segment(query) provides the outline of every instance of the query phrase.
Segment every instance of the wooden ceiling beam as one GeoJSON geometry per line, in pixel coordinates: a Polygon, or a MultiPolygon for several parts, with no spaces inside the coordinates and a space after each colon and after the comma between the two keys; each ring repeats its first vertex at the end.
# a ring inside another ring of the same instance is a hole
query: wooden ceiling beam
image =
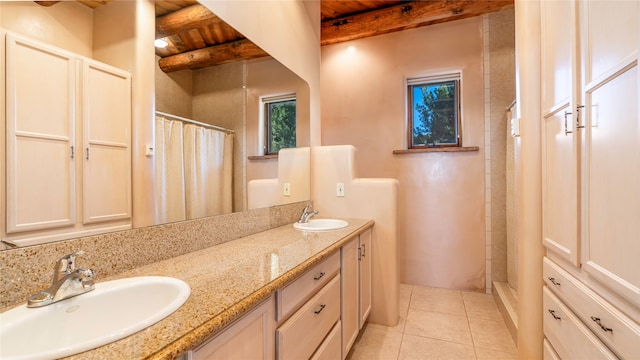
{"type": "Polygon", "coordinates": [[[412,1],[381,9],[321,22],[321,46],[409,29],[476,16],[513,7],[514,0],[438,0],[434,1],[412,1]]]}
{"type": "Polygon", "coordinates": [[[156,18],[156,39],[173,35],[193,29],[223,23],[223,21],[204,6],[200,4],[195,4],[181,9],[156,18]]]}
{"type": "Polygon", "coordinates": [[[158,61],[159,67],[166,73],[187,69],[193,70],[222,64],[234,61],[246,59],[251,59],[269,56],[267,53],[247,39],[241,40],[191,51],[162,58],[158,61]]]}

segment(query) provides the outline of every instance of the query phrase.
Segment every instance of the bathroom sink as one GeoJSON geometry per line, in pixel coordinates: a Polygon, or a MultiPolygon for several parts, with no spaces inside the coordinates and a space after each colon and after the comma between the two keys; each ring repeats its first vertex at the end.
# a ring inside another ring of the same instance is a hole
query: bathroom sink
{"type": "Polygon", "coordinates": [[[107,344],[125,337],[152,325],[171,314],[184,304],[190,294],[190,286],[178,279],[167,277],[149,276],[128,278],[100,283],[96,283],[93,291],[46,306],[38,308],[28,308],[23,305],[0,314],[0,359],[54,359],[75,354],[107,344]]]}
{"type": "Polygon", "coordinates": [[[348,226],[348,222],[343,220],[335,219],[312,219],[305,223],[300,223],[298,222],[294,223],[294,228],[301,230],[310,231],[324,231],[340,229],[348,226]]]}

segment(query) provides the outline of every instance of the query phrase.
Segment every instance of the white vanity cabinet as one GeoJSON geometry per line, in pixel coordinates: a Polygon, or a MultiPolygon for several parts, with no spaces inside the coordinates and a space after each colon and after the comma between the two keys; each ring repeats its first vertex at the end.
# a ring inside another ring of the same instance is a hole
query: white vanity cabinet
{"type": "Polygon", "coordinates": [[[6,47],[6,113],[6,222],[3,238],[18,244],[37,237],[43,242],[98,232],[105,227],[114,230],[130,228],[131,218],[131,77],[129,73],[102,63],[45,44],[8,33],[5,37],[6,47]]]}
{"type": "Polygon", "coordinates": [[[364,232],[343,246],[341,252],[342,299],[342,333],[343,359],[345,358],[355,341],[371,310],[371,234],[372,230],[369,229],[364,232]]]}
{"type": "Polygon", "coordinates": [[[597,353],[605,357],[608,351],[621,358],[636,358],[640,349],[640,240],[640,156],[640,121],[638,117],[638,85],[640,78],[638,71],[639,27],[640,4],[636,1],[627,2],[571,1],[558,2],[541,1],[542,148],[543,240],[548,252],[544,262],[545,289],[544,328],[549,347],[561,358],[571,357],[578,347],[594,344],[607,350],[597,353]],[[568,321],[553,321],[547,307],[552,305],[565,310],[575,327],[568,326],[568,321]]]}
{"type": "Polygon", "coordinates": [[[197,348],[187,353],[187,360],[244,360],[248,359],[259,360],[273,360],[275,355],[274,346],[275,312],[275,302],[273,294],[265,301],[252,310],[214,337],[197,348]]]}

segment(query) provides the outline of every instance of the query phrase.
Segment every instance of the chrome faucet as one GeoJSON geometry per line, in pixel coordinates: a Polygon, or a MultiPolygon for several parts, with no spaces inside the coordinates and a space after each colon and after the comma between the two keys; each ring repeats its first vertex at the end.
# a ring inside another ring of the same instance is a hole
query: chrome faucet
{"type": "Polygon", "coordinates": [[[75,262],[76,257],[83,254],[83,250],[67,255],[58,260],[55,266],[53,280],[53,284],[47,289],[29,297],[27,303],[27,307],[41,307],[75,296],[94,290],[95,287],[94,282],[95,272],[91,269],[76,269],[75,262]]]}
{"type": "Polygon", "coordinates": [[[312,205],[307,205],[303,210],[298,222],[301,223],[307,223],[311,217],[318,214],[320,212],[317,210],[311,211],[312,207],[312,205]]]}

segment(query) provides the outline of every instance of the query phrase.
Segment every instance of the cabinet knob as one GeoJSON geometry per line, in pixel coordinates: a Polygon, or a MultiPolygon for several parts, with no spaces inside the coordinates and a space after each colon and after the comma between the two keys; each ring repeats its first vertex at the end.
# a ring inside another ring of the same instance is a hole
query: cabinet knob
{"type": "Polygon", "coordinates": [[[316,277],[315,275],[314,280],[316,280],[316,281],[321,279],[325,274],[325,272],[320,272],[316,277]]]}

